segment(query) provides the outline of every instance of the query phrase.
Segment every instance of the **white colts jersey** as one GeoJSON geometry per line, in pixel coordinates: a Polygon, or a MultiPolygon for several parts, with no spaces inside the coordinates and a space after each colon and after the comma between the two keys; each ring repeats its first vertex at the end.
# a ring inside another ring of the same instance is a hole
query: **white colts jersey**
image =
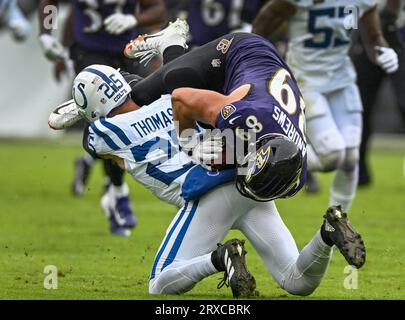
{"type": "Polygon", "coordinates": [[[299,84],[306,88],[325,93],[340,89],[354,82],[356,77],[356,73],[348,55],[350,43],[350,34],[353,29],[358,28],[360,20],[364,13],[376,5],[376,0],[287,0],[297,6],[297,12],[289,22],[289,30],[290,40],[288,56],[287,60],[297,79],[299,84]]]}
{"type": "Polygon", "coordinates": [[[184,153],[179,151],[176,133],[172,117],[171,95],[165,95],[153,103],[135,111],[115,116],[107,119],[103,118],[91,124],[89,131],[88,147],[92,149],[99,155],[113,154],[124,160],[126,170],[139,182],[161,199],[169,203],[179,206],[183,203],[181,187],[190,169],[196,167],[184,153]]]}

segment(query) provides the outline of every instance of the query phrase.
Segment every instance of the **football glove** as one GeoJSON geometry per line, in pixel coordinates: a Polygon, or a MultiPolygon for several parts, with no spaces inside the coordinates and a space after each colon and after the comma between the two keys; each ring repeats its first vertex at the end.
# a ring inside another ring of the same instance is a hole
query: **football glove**
{"type": "Polygon", "coordinates": [[[181,149],[184,152],[190,157],[192,162],[200,165],[206,169],[212,171],[211,163],[219,158],[222,154],[223,149],[222,144],[222,135],[213,135],[206,138],[199,136],[195,136],[183,138],[181,137],[178,138],[181,149]]]}
{"type": "Polygon", "coordinates": [[[39,36],[40,45],[45,55],[49,60],[54,61],[58,60],[63,59],[67,56],[67,52],[64,47],[59,41],[49,34],[44,33],[39,36]]]}
{"type": "Polygon", "coordinates": [[[134,15],[128,14],[118,13],[114,13],[105,19],[104,23],[106,31],[111,34],[118,35],[119,35],[137,26],[137,20],[134,15]]]}
{"type": "Polygon", "coordinates": [[[399,67],[398,57],[396,53],[392,48],[382,47],[377,46],[374,48],[378,51],[376,60],[378,65],[388,74],[391,74],[397,71],[399,67]]]}

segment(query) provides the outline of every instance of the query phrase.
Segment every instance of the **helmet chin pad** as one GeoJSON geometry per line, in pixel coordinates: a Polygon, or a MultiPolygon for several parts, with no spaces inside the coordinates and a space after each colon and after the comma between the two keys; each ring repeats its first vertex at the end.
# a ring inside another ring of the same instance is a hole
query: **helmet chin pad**
{"type": "Polygon", "coordinates": [[[279,198],[283,198],[291,196],[295,194],[294,190],[299,184],[304,160],[301,152],[297,146],[291,140],[285,136],[280,134],[269,134],[260,138],[256,143],[256,151],[246,157],[242,166],[247,169],[247,173],[238,175],[236,181],[236,186],[239,192],[244,196],[257,201],[270,201],[279,198]]]}

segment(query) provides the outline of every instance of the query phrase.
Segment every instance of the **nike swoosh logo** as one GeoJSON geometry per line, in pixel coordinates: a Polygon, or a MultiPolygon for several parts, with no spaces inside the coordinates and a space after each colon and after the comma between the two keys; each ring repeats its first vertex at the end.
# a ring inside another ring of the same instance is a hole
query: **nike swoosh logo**
{"type": "Polygon", "coordinates": [[[242,116],[240,115],[236,117],[235,117],[230,120],[229,119],[229,124],[234,125],[234,121],[242,116]]]}

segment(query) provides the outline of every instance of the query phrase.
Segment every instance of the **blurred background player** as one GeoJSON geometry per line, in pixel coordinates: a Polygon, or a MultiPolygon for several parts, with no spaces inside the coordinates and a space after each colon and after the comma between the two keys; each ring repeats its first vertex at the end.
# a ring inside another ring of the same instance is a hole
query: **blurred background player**
{"type": "MultiPolygon", "coordinates": [[[[138,64],[134,64],[131,60],[125,58],[122,52],[125,44],[136,35],[145,31],[141,28],[162,24],[165,20],[165,8],[163,0],[105,0],[101,1],[87,0],[78,0],[72,1],[72,8],[67,20],[62,44],[52,36],[51,29],[45,25],[48,18],[46,7],[50,5],[57,6],[60,1],[54,0],[41,0],[39,9],[40,19],[40,33],[39,40],[45,56],[50,60],[56,63],[55,73],[58,77],[65,68],[69,57],[67,48],[70,48],[70,57],[74,62],[74,68],[77,73],[84,68],[93,64],[102,64],[139,74],[145,73],[138,64]]],[[[101,200],[101,205],[110,221],[110,229],[112,233],[122,236],[127,236],[131,233],[127,230],[137,224],[130,203],[128,186],[124,181],[124,171],[110,160],[103,160],[106,177],[106,191],[101,200]]],[[[84,193],[87,180],[95,158],[87,154],[76,160],[75,166],[76,172],[72,187],[73,194],[79,196],[84,193]]]]}
{"type": "Polygon", "coordinates": [[[0,0],[0,30],[4,27],[8,28],[11,32],[13,36],[16,41],[24,41],[28,37],[30,30],[30,23],[19,8],[16,0],[0,0]]]}
{"type": "MultiPolygon", "coordinates": [[[[362,140],[360,150],[359,175],[358,186],[366,186],[370,184],[372,180],[372,176],[368,164],[368,158],[369,140],[372,133],[372,119],[377,103],[377,97],[384,81],[387,77],[386,73],[370,61],[362,44],[360,35],[356,32],[353,37],[353,44],[351,52],[351,56],[355,66],[357,74],[357,80],[364,109],[363,116],[363,127],[362,140]]],[[[380,13],[380,17],[383,34],[388,43],[395,51],[398,55],[399,59],[399,69],[388,77],[396,98],[396,104],[403,122],[405,124],[405,91],[403,90],[405,78],[405,45],[404,41],[405,33],[405,27],[403,23],[401,29],[401,23],[398,18],[405,1],[397,0],[388,0],[386,1],[380,1],[382,5],[380,13]]]]}
{"type": "Polygon", "coordinates": [[[219,0],[215,1],[211,0],[193,0],[191,1],[183,1],[183,7],[187,13],[187,21],[190,27],[190,38],[187,42],[192,46],[200,46],[216,39],[226,34],[237,31],[251,32],[251,24],[262,6],[267,0],[219,0]]]}
{"type": "Polygon", "coordinates": [[[356,194],[358,178],[358,165],[362,126],[362,106],[359,92],[355,82],[356,74],[348,55],[350,43],[350,31],[359,27],[366,52],[373,63],[377,65],[387,73],[394,73],[398,68],[398,56],[388,45],[382,34],[375,0],[355,0],[324,1],[306,0],[299,1],[289,0],[273,0],[261,10],[254,23],[253,31],[266,37],[270,37],[285,23],[289,23],[289,42],[288,62],[296,77],[306,101],[307,137],[309,141],[308,152],[308,166],[311,171],[335,172],[330,192],[330,203],[341,205],[346,213],[349,209],[356,194]]]}

